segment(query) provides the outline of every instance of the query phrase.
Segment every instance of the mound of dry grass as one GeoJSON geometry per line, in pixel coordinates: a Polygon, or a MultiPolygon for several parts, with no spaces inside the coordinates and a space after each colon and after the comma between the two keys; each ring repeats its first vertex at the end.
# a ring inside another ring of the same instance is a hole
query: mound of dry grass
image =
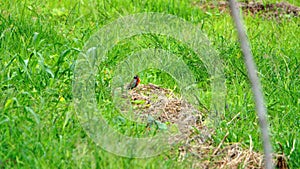
{"type": "MultiPolygon", "coordinates": [[[[178,144],[181,145],[178,149],[172,149],[173,153],[177,156],[177,161],[191,161],[194,168],[247,168],[251,169],[256,168],[263,168],[264,164],[262,153],[254,151],[252,142],[250,142],[249,148],[244,148],[241,143],[224,143],[229,133],[226,134],[219,145],[215,146],[214,142],[211,136],[214,134],[214,130],[204,126],[203,119],[204,114],[196,109],[194,106],[185,101],[172,92],[171,90],[163,88],[153,84],[149,84],[147,85],[141,85],[134,89],[129,91],[127,96],[124,98],[129,98],[134,108],[134,113],[140,118],[146,121],[149,114],[156,121],[160,123],[169,123],[177,125],[181,134],[177,136],[178,144]]],[[[284,169],[288,168],[285,156],[284,155],[274,154],[274,163],[279,168],[284,169]]]]}

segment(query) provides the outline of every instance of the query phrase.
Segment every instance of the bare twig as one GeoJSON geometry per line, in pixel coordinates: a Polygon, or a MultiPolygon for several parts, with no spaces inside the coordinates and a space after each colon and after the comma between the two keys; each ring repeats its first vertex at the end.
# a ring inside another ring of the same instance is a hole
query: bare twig
{"type": "Polygon", "coordinates": [[[295,145],[296,141],[294,138],[293,143],[293,145],[291,150],[290,151],[289,156],[288,154],[288,159],[290,159],[290,155],[292,154],[295,149],[295,145]]]}
{"type": "Polygon", "coordinates": [[[227,132],[222,140],[216,149],[214,150],[213,155],[216,155],[219,150],[227,137],[228,137],[229,133],[230,132],[227,132]]]}
{"type": "Polygon", "coordinates": [[[240,112],[236,114],[227,124],[227,126],[232,123],[233,120],[237,118],[240,114],[240,112]]]}
{"type": "Polygon", "coordinates": [[[245,167],[247,166],[249,159],[250,161],[251,155],[253,152],[252,153],[253,148],[253,144],[251,135],[249,135],[250,141],[249,155],[248,155],[244,161],[243,168],[247,168],[245,167]]]}
{"type": "Polygon", "coordinates": [[[243,25],[242,19],[239,13],[237,2],[234,0],[229,0],[229,3],[233,19],[235,23],[238,33],[242,50],[244,56],[244,60],[248,71],[248,75],[251,82],[252,90],[252,91],[254,95],[256,106],[256,110],[258,115],[260,126],[263,142],[264,151],[265,157],[265,169],[269,169],[273,168],[272,159],[272,149],[270,141],[269,134],[267,119],[266,114],[267,114],[265,104],[264,106],[264,101],[260,82],[258,77],[256,73],[257,71],[255,63],[254,63],[249,43],[243,25]]]}

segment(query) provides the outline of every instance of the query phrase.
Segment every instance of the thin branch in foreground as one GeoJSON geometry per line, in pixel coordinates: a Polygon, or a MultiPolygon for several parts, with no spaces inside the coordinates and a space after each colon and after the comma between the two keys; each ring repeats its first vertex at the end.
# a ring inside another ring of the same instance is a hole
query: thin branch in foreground
{"type": "Polygon", "coordinates": [[[245,30],[243,26],[243,22],[241,17],[239,13],[239,9],[235,0],[229,0],[229,3],[231,11],[232,17],[235,23],[239,38],[241,47],[244,57],[244,61],[247,68],[248,74],[251,84],[256,106],[256,110],[258,115],[262,138],[265,157],[265,168],[267,169],[271,169],[273,168],[272,159],[272,149],[269,136],[269,132],[267,118],[267,113],[266,108],[264,104],[264,102],[261,85],[258,77],[256,73],[257,71],[256,66],[253,59],[250,47],[245,30]]]}

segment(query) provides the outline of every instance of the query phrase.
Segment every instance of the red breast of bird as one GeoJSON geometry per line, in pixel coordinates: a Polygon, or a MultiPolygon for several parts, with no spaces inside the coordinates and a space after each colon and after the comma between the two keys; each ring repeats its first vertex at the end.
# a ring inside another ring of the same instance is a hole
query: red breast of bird
{"type": "Polygon", "coordinates": [[[140,82],[140,79],[137,75],[135,76],[134,77],[130,84],[128,85],[127,89],[132,89],[136,87],[137,87],[140,82]]]}

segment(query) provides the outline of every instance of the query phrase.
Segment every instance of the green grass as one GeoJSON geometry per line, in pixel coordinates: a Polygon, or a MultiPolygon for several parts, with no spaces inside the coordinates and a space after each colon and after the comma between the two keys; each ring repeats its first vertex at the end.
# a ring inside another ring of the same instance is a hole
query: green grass
{"type": "MultiPolygon", "coordinates": [[[[214,138],[216,145],[220,142],[227,131],[230,133],[225,142],[241,142],[245,148],[249,147],[250,135],[253,140],[255,150],[262,152],[259,127],[250,87],[235,31],[229,14],[221,14],[216,11],[205,13],[188,1],[183,2],[155,1],[102,1],[53,1],[49,2],[41,1],[12,1],[4,0],[0,4],[0,167],[9,168],[120,168],[181,168],[189,163],[176,163],[176,157],[168,152],[156,157],[148,159],[135,159],[125,158],[106,152],[95,144],[86,134],[81,126],[73,108],[72,91],[72,83],[74,67],[77,56],[90,36],[103,26],[113,21],[119,17],[134,13],[145,12],[160,12],[172,14],[183,18],[199,26],[208,36],[214,47],[220,54],[225,66],[225,71],[227,91],[226,102],[228,106],[217,128],[214,138]],[[230,124],[226,125],[237,113],[241,115],[230,124]]],[[[276,20],[245,16],[245,21],[255,60],[259,71],[258,74],[262,82],[269,118],[273,148],[276,153],[282,152],[277,142],[283,145],[283,151],[289,158],[289,164],[291,168],[298,168],[300,164],[299,140],[300,122],[299,100],[300,96],[299,78],[300,40],[299,17],[295,18],[276,20]]],[[[112,119],[119,114],[114,111],[109,94],[109,84],[114,72],[115,66],[131,52],[144,48],[146,43],[152,47],[158,47],[172,51],[184,60],[197,78],[198,87],[206,92],[210,90],[209,77],[201,61],[196,59],[190,50],[182,44],[177,44],[171,39],[165,41],[166,37],[160,37],[154,38],[146,35],[129,39],[118,44],[109,54],[109,60],[99,68],[97,79],[99,86],[96,90],[99,102],[104,98],[108,101],[98,107],[106,108],[105,114],[108,119],[112,119]]],[[[164,80],[171,77],[156,70],[142,71],[143,83],[155,83],[173,89],[176,84],[172,79],[164,80]]],[[[210,105],[208,99],[203,102],[206,106],[210,105]]]]}

